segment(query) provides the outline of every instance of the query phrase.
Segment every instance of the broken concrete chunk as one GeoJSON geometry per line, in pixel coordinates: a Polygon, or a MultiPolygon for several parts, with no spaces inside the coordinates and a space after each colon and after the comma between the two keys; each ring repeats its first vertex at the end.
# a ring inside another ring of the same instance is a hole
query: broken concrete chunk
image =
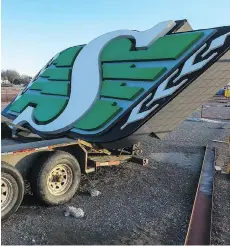
{"type": "Polygon", "coordinates": [[[96,197],[100,195],[101,193],[101,192],[95,189],[91,189],[89,192],[92,197],[96,197]]]}
{"type": "Polygon", "coordinates": [[[72,216],[76,218],[83,218],[84,216],[84,211],[80,208],[76,208],[72,206],[68,206],[65,211],[64,214],[66,217],[71,215],[72,216]]]}

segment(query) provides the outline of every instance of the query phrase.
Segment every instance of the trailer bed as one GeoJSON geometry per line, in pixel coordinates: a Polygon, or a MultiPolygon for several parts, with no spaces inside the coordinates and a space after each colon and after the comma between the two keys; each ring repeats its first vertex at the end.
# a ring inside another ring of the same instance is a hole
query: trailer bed
{"type": "Polygon", "coordinates": [[[28,138],[23,140],[23,141],[16,138],[15,139],[11,138],[13,139],[3,139],[1,142],[1,146],[2,150],[1,152],[2,154],[12,152],[29,149],[40,148],[42,148],[55,145],[67,145],[76,144],[76,141],[72,140],[74,139],[66,138],[60,138],[49,140],[40,140],[34,141],[34,139],[30,139],[28,138]]]}

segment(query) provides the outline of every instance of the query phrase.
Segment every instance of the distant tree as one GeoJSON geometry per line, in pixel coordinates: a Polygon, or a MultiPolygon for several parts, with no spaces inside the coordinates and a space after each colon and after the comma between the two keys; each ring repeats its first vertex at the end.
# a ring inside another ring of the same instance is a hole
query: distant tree
{"type": "Polygon", "coordinates": [[[26,75],[22,75],[20,76],[21,84],[26,85],[29,83],[32,78],[30,76],[26,75]]]}
{"type": "Polygon", "coordinates": [[[27,85],[30,81],[32,78],[30,76],[26,75],[20,75],[17,71],[9,69],[7,70],[2,70],[1,73],[1,79],[3,80],[7,80],[11,83],[15,85],[27,85]]]}
{"type": "Polygon", "coordinates": [[[3,80],[7,80],[7,74],[5,70],[2,70],[1,73],[1,79],[3,80]]]}
{"type": "Polygon", "coordinates": [[[15,85],[21,85],[22,83],[22,82],[21,78],[18,78],[14,80],[13,83],[15,85]]]}
{"type": "Polygon", "coordinates": [[[20,75],[17,71],[8,69],[9,70],[3,70],[1,71],[1,75],[2,79],[7,80],[11,83],[13,83],[15,79],[19,79],[20,77],[20,75]]]}

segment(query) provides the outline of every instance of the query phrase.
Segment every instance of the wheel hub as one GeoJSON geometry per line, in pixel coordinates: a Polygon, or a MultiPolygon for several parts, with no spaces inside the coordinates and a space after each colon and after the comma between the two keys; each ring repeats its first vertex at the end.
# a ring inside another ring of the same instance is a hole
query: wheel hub
{"type": "Polygon", "coordinates": [[[13,188],[11,183],[10,180],[5,177],[1,177],[1,210],[4,210],[11,202],[13,198],[13,188]]]}
{"type": "Polygon", "coordinates": [[[57,196],[60,195],[64,194],[70,187],[72,183],[73,179],[73,173],[70,167],[64,164],[60,164],[56,166],[50,171],[50,172],[48,176],[47,183],[48,188],[50,193],[57,196]]]}

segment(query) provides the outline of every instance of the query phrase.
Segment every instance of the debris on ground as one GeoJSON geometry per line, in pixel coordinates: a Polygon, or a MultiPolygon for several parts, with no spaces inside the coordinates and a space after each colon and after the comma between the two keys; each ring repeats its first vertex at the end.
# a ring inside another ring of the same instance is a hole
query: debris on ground
{"type": "Polygon", "coordinates": [[[96,197],[100,195],[101,193],[99,190],[95,189],[91,189],[89,192],[92,197],[96,197]]]}
{"type": "Polygon", "coordinates": [[[226,98],[225,100],[224,98],[222,102],[218,102],[214,100],[213,99],[208,101],[205,105],[202,106],[202,110],[201,115],[202,113],[202,118],[213,119],[215,119],[230,120],[229,108],[230,106],[229,101],[230,100],[226,98]]]}
{"type": "Polygon", "coordinates": [[[201,122],[217,123],[223,123],[223,121],[219,121],[213,120],[202,118],[188,118],[186,121],[201,122]]]}
{"type": "Polygon", "coordinates": [[[225,141],[216,140],[212,140],[214,141],[212,142],[223,143],[229,144],[229,142],[225,141]]]}
{"type": "Polygon", "coordinates": [[[76,208],[72,206],[67,206],[66,210],[65,210],[64,214],[66,217],[71,215],[76,218],[83,218],[84,216],[84,211],[80,208],[76,208]]]}

